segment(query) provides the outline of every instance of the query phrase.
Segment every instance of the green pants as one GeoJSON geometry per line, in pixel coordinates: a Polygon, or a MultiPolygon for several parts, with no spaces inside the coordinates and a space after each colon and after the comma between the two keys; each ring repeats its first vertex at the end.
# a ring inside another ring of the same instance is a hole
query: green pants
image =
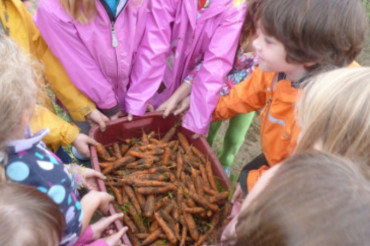
{"type": "MultiPolygon", "coordinates": [[[[253,121],[256,114],[255,111],[247,114],[240,114],[233,117],[229,120],[229,125],[224,137],[222,150],[218,157],[224,169],[225,168],[230,168],[234,161],[235,157],[243,143],[245,138],[245,135],[253,121]]],[[[218,131],[222,123],[223,122],[219,121],[211,124],[207,140],[210,145],[212,146],[218,131]]]]}

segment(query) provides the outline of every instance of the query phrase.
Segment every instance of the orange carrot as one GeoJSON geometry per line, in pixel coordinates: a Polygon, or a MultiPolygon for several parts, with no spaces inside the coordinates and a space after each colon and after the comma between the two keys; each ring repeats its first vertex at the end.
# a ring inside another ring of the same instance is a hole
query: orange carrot
{"type": "MultiPolygon", "coordinates": [[[[199,232],[197,231],[195,222],[193,217],[189,214],[184,211],[183,212],[183,218],[186,224],[187,224],[187,228],[189,229],[190,235],[196,242],[199,238],[199,232]]],[[[186,207],[187,206],[184,206],[184,210],[186,207]]]]}
{"type": "Polygon", "coordinates": [[[218,193],[218,192],[209,188],[210,187],[203,186],[203,188],[204,192],[210,195],[216,196],[218,193]]]}
{"type": "Polygon", "coordinates": [[[150,138],[149,141],[151,144],[158,144],[162,142],[155,138],[150,138]]]}
{"type": "Polygon", "coordinates": [[[141,214],[141,210],[140,206],[133,189],[129,186],[128,185],[124,185],[123,188],[125,192],[130,199],[131,202],[138,214],[141,214]]]}
{"type": "Polygon", "coordinates": [[[105,175],[106,175],[119,168],[126,165],[131,162],[134,161],[134,158],[130,156],[126,156],[119,159],[115,161],[111,163],[113,164],[104,169],[102,173],[105,175]]]}
{"type": "Polygon", "coordinates": [[[111,164],[112,166],[112,162],[99,162],[99,167],[102,169],[104,169],[110,166],[111,164]]]}
{"type": "Polygon", "coordinates": [[[134,180],[133,182],[133,186],[138,187],[161,187],[171,185],[171,183],[159,181],[153,180],[134,180]]]}
{"type": "Polygon", "coordinates": [[[120,148],[118,143],[116,142],[117,143],[113,143],[113,152],[114,156],[118,159],[122,158],[122,156],[120,148]]]}
{"type": "Polygon", "coordinates": [[[217,188],[216,184],[214,180],[213,172],[212,169],[211,164],[207,159],[206,164],[206,171],[208,178],[209,183],[212,189],[217,190],[217,188]]]}
{"type": "Polygon", "coordinates": [[[202,181],[200,176],[196,173],[194,178],[195,180],[195,182],[194,182],[197,193],[198,194],[201,196],[204,196],[204,193],[202,181]]]}
{"type": "Polygon", "coordinates": [[[172,243],[176,243],[177,241],[177,239],[174,233],[171,229],[166,223],[163,219],[161,215],[157,212],[156,213],[155,211],[154,216],[159,225],[162,229],[166,235],[168,240],[172,243]]]}
{"type": "Polygon", "coordinates": [[[204,166],[200,165],[202,166],[199,166],[199,168],[201,175],[203,181],[204,187],[209,187],[208,177],[204,166]]]}
{"type": "Polygon", "coordinates": [[[156,194],[160,194],[167,193],[167,192],[175,190],[176,188],[177,187],[172,184],[168,185],[160,187],[141,187],[137,188],[137,192],[145,195],[156,194]]]}
{"type": "Polygon", "coordinates": [[[155,199],[154,195],[149,195],[147,198],[144,210],[143,209],[144,213],[143,213],[145,217],[151,218],[153,216],[154,210],[154,205],[155,199]]]}
{"type": "Polygon", "coordinates": [[[169,176],[166,174],[144,174],[138,175],[132,174],[128,177],[131,179],[137,179],[146,180],[150,180],[165,181],[169,179],[169,176]]]}
{"type": "Polygon", "coordinates": [[[166,212],[166,211],[163,210],[159,211],[159,212],[163,219],[167,222],[174,233],[177,239],[180,240],[181,240],[179,233],[179,231],[176,231],[176,224],[172,217],[166,212]]]}
{"type": "Polygon", "coordinates": [[[138,229],[134,223],[129,217],[128,215],[124,215],[122,218],[124,224],[130,229],[132,233],[137,233],[138,231],[138,229]]]}
{"type": "Polygon", "coordinates": [[[98,156],[102,159],[106,161],[114,161],[116,158],[110,156],[110,155],[106,149],[103,145],[99,143],[96,147],[96,149],[98,156]]]}
{"type": "Polygon", "coordinates": [[[178,152],[177,154],[177,171],[176,175],[179,180],[180,178],[180,177],[183,167],[183,161],[182,157],[178,152]]]}
{"type": "Polygon", "coordinates": [[[131,246],[141,246],[140,242],[139,241],[134,235],[133,233],[136,233],[129,230],[128,232],[127,230],[127,235],[129,239],[131,244],[133,245],[131,246]]]}
{"type": "Polygon", "coordinates": [[[218,193],[214,196],[212,197],[210,197],[209,201],[212,203],[214,203],[221,200],[226,200],[228,198],[229,194],[229,192],[227,191],[223,191],[225,192],[218,193]]]}
{"type": "Polygon", "coordinates": [[[176,126],[172,126],[174,127],[170,128],[160,141],[163,142],[169,142],[173,137],[176,131],[176,126]]]}
{"type": "Polygon", "coordinates": [[[154,220],[151,224],[149,228],[149,232],[151,232],[151,233],[158,229],[159,227],[159,226],[157,222],[157,221],[154,220]]]}
{"type": "Polygon", "coordinates": [[[183,210],[188,213],[195,214],[205,212],[205,209],[201,207],[196,207],[188,208],[188,207],[183,210]]]}
{"type": "Polygon", "coordinates": [[[190,150],[190,145],[187,139],[184,134],[183,134],[180,132],[177,133],[177,137],[179,141],[179,142],[183,149],[184,149],[185,153],[188,152],[189,148],[190,150]]]}
{"type": "Polygon", "coordinates": [[[191,149],[194,154],[201,160],[201,162],[205,164],[206,163],[206,159],[202,153],[196,148],[193,146],[191,146],[191,149]]]}
{"type": "Polygon", "coordinates": [[[142,159],[146,159],[150,158],[150,156],[141,152],[140,152],[132,149],[128,151],[128,155],[138,158],[142,159]]]}
{"type": "Polygon", "coordinates": [[[121,155],[124,156],[127,152],[129,150],[130,146],[126,144],[121,144],[120,151],[121,149],[121,155]]]}
{"type": "Polygon", "coordinates": [[[121,193],[120,189],[119,189],[115,187],[111,186],[111,188],[113,192],[117,202],[120,205],[124,204],[123,203],[122,193],[121,193]]]}
{"type": "Polygon", "coordinates": [[[163,156],[163,165],[166,166],[168,165],[169,160],[171,152],[171,149],[170,148],[166,148],[163,156]]]}
{"type": "Polygon", "coordinates": [[[201,197],[198,195],[193,193],[189,193],[189,195],[194,201],[203,206],[206,208],[208,208],[214,211],[218,211],[219,209],[217,205],[211,203],[202,197],[201,197]]]}
{"type": "Polygon", "coordinates": [[[155,204],[155,211],[156,211],[158,210],[166,204],[168,203],[169,199],[169,197],[167,196],[165,197],[155,204]]]}
{"type": "Polygon", "coordinates": [[[145,197],[141,194],[136,192],[136,196],[140,206],[141,210],[144,211],[146,202],[145,197]]]}
{"type": "Polygon", "coordinates": [[[149,139],[147,134],[143,131],[141,141],[142,139],[142,143],[146,145],[147,144],[149,144],[149,139]]]}
{"type": "Polygon", "coordinates": [[[142,241],[142,245],[146,245],[156,240],[162,232],[162,230],[163,229],[159,228],[147,236],[143,242],[142,241]]]}
{"type": "Polygon", "coordinates": [[[180,242],[180,246],[185,246],[186,237],[187,233],[187,227],[183,226],[182,229],[181,239],[180,242]]]}

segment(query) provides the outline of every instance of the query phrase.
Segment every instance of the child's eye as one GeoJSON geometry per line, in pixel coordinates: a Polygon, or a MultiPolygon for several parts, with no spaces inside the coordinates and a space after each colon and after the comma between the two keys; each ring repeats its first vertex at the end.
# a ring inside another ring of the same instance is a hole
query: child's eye
{"type": "Polygon", "coordinates": [[[272,44],[273,43],[270,39],[266,38],[264,38],[265,42],[268,44],[272,44]]]}

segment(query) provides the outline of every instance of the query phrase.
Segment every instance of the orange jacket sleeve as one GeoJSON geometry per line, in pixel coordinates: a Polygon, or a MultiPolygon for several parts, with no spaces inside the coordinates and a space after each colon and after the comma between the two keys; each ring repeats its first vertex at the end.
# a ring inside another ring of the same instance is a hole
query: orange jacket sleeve
{"type": "Polygon", "coordinates": [[[267,84],[271,82],[274,76],[274,73],[264,73],[257,68],[247,79],[236,85],[231,89],[229,94],[220,98],[217,105],[213,115],[213,120],[215,121],[228,119],[238,114],[246,113],[254,111],[261,109],[265,106],[266,102],[266,96],[267,84]]]}

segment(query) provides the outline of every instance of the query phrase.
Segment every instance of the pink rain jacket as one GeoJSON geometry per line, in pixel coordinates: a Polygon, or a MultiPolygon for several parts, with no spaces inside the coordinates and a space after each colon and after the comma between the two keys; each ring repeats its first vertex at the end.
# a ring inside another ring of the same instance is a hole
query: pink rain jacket
{"type": "MultiPolygon", "coordinates": [[[[166,87],[164,91],[155,94],[151,101],[157,107],[171,96],[189,73],[198,63],[203,62],[202,66],[194,79],[190,102],[190,108],[183,121],[183,126],[196,133],[206,134],[212,118],[212,113],[217,103],[220,89],[227,73],[231,70],[239,40],[240,32],[245,16],[246,9],[245,0],[211,0],[209,7],[197,18],[197,0],[151,0],[149,9],[152,11],[148,14],[145,35],[137,53],[137,58],[132,70],[131,79],[137,87],[144,83],[159,86],[162,81],[166,87]]],[[[146,88],[144,95],[151,93],[150,88],[146,88]]]]}
{"type": "MultiPolygon", "coordinates": [[[[99,0],[96,0],[97,14],[95,18],[87,24],[82,24],[76,21],[69,15],[64,10],[61,6],[59,0],[40,0],[35,20],[37,26],[53,53],[59,58],[71,79],[74,84],[91,99],[93,100],[100,109],[110,109],[120,104],[121,110],[125,111],[125,103],[132,105],[129,98],[135,98],[153,85],[142,80],[140,85],[133,86],[134,89],[128,89],[129,76],[133,60],[139,43],[144,33],[145,21],[147,10],[147,0],[128,0],[127,3],[114,20],[108,14],[99,0]],[[128,97],[126,102],[126,93],[136,95],[133,97],[128,97]]],[[[139,100],[135,100],[137,107],[142,108],[139,104],[144,102],[139,100]]],[[[140,113],[133,108],[129,113],[136,114],[140,113]]],[[[151,90],[156,91],[157,87],[151,90]]]]}

